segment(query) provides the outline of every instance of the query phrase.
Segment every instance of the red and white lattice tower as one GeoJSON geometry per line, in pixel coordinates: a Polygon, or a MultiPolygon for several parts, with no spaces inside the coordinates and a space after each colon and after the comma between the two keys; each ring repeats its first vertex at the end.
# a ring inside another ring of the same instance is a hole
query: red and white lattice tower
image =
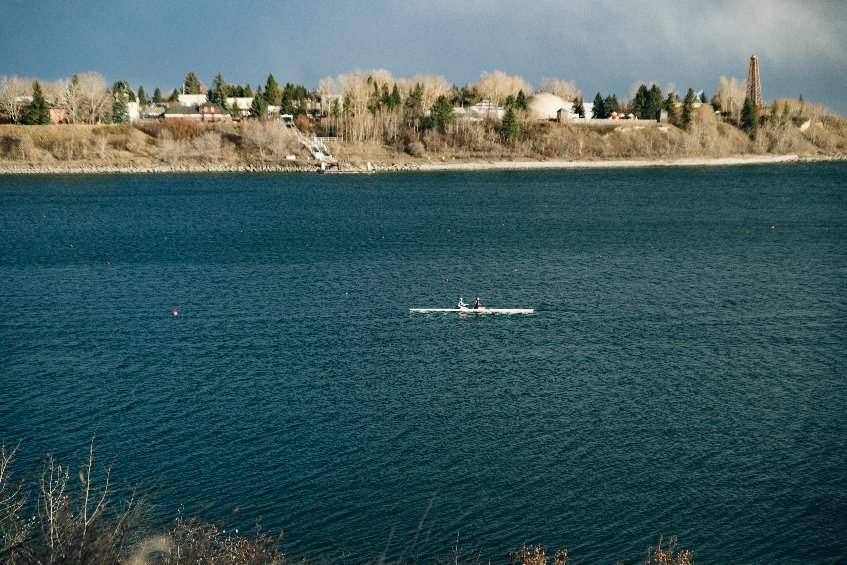
{"type": "Polygon", "coordinates": [[[746,97],[751,99],[758,108],[763,107],[763,101],[760,81],[758,59],[756,55],[752,55],[750,61],[746,89],[746,97]]]}

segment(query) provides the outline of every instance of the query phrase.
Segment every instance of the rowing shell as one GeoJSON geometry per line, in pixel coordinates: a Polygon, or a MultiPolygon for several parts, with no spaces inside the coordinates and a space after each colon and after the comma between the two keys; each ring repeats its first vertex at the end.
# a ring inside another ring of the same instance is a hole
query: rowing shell
{"type": "Polygon", "coordinates": [[[448,312],[464,314],[530,314],[534,313],[534,309],[519,309],[497,308],[487,308],[483,307],[478,309],[468,308],[410,308],[410,312],[419,313],[429,313],[448,312]]]}

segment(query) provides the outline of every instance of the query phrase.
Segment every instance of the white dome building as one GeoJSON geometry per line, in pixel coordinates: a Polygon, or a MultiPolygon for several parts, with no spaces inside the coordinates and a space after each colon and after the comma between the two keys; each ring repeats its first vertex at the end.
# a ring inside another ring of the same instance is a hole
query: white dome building
{"type": "Polygon", "coordinates": [[[568,106],[564,100],[558,96],[548,93],[537,93],[528,97],[527,102],[529,111],[532,118],[542,120],[556,120],[558,117],[558,111],[568,106]]]}

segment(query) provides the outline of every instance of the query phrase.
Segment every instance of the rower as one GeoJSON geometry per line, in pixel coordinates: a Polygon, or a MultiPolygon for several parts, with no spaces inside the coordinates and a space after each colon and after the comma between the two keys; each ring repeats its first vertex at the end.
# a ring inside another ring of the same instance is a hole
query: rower
{"type": "Polygon", "coordinates": [[[474,310],[475,309],[479,309],[484,307],[483,306],[480,301],[480,297],[476,297],[476,299],[473,305],[474,310]]]}
{"type": "Polygon", "coordinates": [[[461,309],[465,309],[469,306],[463,301],[463,297],[460,297],[458,304],[458,308],[461,309]]]}

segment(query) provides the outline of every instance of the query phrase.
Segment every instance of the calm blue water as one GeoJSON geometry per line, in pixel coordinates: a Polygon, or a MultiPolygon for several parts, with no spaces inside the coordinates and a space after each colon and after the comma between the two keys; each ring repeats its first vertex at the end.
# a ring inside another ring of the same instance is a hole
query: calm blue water
{"type": "Polygon", "coordinates": [[[284,528],[290,552],[359,561],[424,555],[449,556],[455,542],[497,562],[523,541],[568,548],[576,563],[638,561],[659,534],[676,534],[699,562],[845,562],[847,553],[847,167],[844,163],[745,168],[349,176],[237,175],[0,178],[0,441],[23,442],[21,462],[30,466],[47,450],[76,465],[93,434],[102,463],[114,460],[116,478],[157,488],[163,512],[196,511],[245,527],[260,517],[266,530],[284,528]],[[536,315],[472,317],[409,314],[408,307],[450,307],[461,295],[493,306],[537,308],[536,315]]]}

